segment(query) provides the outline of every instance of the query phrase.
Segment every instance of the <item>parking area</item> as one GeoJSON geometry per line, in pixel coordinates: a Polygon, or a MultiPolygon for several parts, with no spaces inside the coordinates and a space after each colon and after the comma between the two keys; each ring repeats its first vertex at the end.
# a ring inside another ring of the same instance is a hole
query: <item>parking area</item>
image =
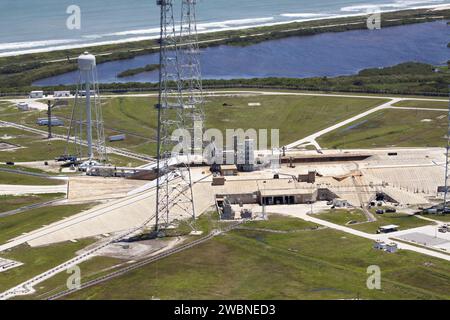
{"type": "Polygon", "coordinates": [[[405,231],[400,234],[396,234],[396,238],[405,241],[429,247],[431,248],[443,250],[450,253],[450,232],[443,233],[438,231],[439,227],[438,225],[433,225],[414,229],[413,233],[405,231]]]}

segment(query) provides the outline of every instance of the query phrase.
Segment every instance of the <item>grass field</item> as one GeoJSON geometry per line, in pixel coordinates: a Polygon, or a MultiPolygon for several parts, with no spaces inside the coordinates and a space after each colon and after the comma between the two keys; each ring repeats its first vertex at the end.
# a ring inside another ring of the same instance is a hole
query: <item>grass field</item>
{"type": "Polygon", "coordinates": [[[380,226],[386,226],[384,225],[394,224],[399,226],[399,230],[403,230],[428,225],[433,223],[410,215],[402,213],[386,213],[382,215],[375,214],[376,208],[370,210],[370,211],[377,217],[377,221],[373,222],[365,222],[367,220],[364,214],[359,210],[329,210],[318,214],[314,214],[313,216],[327,221],[341,225],[346,225],[349,227],[368,233],[375,234],[380,226]],[[355,224],[347,224],[350,221],[363,222],[365,223],[355,224]]]}
{"type": "MultiPolygon", "coordinates": [[[[206,123],[206,128],[217,128],[223,132],[227,129],[280,129],[280,143],[284,145],[330,125],[383,103],[384,99],[373,99],[297,96],[257,96],[255,97],[218,97],[208,98],[205,105],[206,123]],[[261,103],[260,107],[249,107],[248,104],[254,102],[261,103]]],[[[157,111],[154,107],[157,98],[127,97],[105,99],[103,110],[103,115],[107,134],[127,133],[127,141],[109,144],[113,146],[126,148],[132,151],[154,155],[157,126],[157,111]]],[[[57,116],[68,117],[69,108],[60,108],[53,113],[57,116]]]]}
{"type": "Polygon", "coordinates": [[[29,232],[62,219],[78,213],[82,211],[90,208],[93,204],[81,204],[79,205],[68,205],[44,207],[30,210],[14,215],[0,218],[0,243],[4,243],[13,238],[21,235],[24,233],[29,232]]]}
{"type": "Polygon", "coordinates": [[[311,216],[324,220],[337,224],[342,225],[346,225],[351,226],[351,224],[347,224],[352,221],[357,222],[366,222],[367,219],[362,211],[358,209],[351,210],[337,209],[332,209],[316,214],[312,214],[311,216]]]}
{"type": "MultiPolygon", "coordinates": [[[[286,144],[383,103],[384,99],[374,99],[301,96],[256,96],[254,97],[217,97],[207,98],[205,106],[207,128],[217,128],[223,132],[227,129],[280,129],[280,144],[286,144]],[[247,104],[254,102],[261,103],[260,107],[251,107],[247,104]]],[[[157,127],[157,111],[154,107],[157,101],[155,97],[120,97],[103,99],[103,115],[106,136],[124,133],[128,136],[125,141],[111,143],[107,142],[107,145],[127,149],[134,152],[155,155],[157,127]]],[[[16,112],[3,117],[5,121],[25,124],[32,127],[39,128],[36,124],[37,118],[45,116],[45,112],[16,112]]],[[[69,106],[56,108],[53,112],[54,116],[65,119],[66,125],[70,124],[71,102],[69,106]]],[[[63,152],[54,145],[48,146],[43,144],[42,148],[51,154],[63,152]]],[[[53,130],[57,133],[66,134],[67,128],[60,127],[53,130]]],[[[17,158],[23,156],[19,149],[17,158]]]]}
{"type": "MultiPolygon", "coordinates": [[[[95,257],[79,265],[80,269],[80,274],[83,281],[87,281],[92,278],[112,270],[116,266],[126,263],[126,261],[114,258],[106,257],[95,257]]],[[[36,292],[34,294],[25,296],[19,296],[14,299],[21,300],[34,300],[45,299],[51,295],[67,289],[67,280],[70,275],[66,272],[62,272],[47,280],[41,283],[35,288],[36,292]]]]}
{"type": "Polygon", "coordinates": [[[7,252],[1,252],[0,257],[3,258],[15,260],[25,264],[21,266],[1,273],[0,280],[0,293],[15,286],[70,259],[74,257],[76,252],[93,243],[95,240],[85,239],[75,243],[69,242],[44,247],[32,248],[26,245],[19,246],[7,252]]]}
{"type": "MultiPolygon", "coordinates": [[[[0,143],[2,141],[20,146],[22,148],[12,151],[0,151],[0,162],[5,162],[9,161],[14,162],[21,162],[40,161],[51,160],[65,153],[66,149],[66,141],[60,140],[47,140],[45,136],[32,133],[9,127],[0,127],[0,143]],[[8,139],[3,139],[1,138],[6,135],[13,138],[8,139]]],[[[143,161],[129,158],[128,157],[112,154],[108,156],[110,162],[118,166],[138,166],[146,163],[143,161]]],[[[34,124],[33,118],[36,116],[29,116],[33,113],[29,113],[26,117],[28,120],[15,119],[19,123],[34,127],[39,127],[34,124]]],[[[75,148],[73,144],[69,144],[71,146],[67,149],[68,153],[74,152],[75,148]]],[[[62,128],[58,128],[62,133],[67,132],[62,128]]],[[[20,114],[16,114],[15,118],[23,116],[20,114]]],[[[9,121],[14,120],[14,119],[9,119],[9,121]]]]}
{"type": "Polygon", "coordinates": [[[331,149],[338,148],[363,148],[386,147],[443,147],[446,143],[445,137],[447,129],[447,115],[445,111],[397,110],[392,109],[380,111],[346,126],[338,129],[319,138],[318,142],[322,147],[331,149]]]}
{"type": "Polygon", "coordinates": [[[4,195],[0,195],[0,201],[1,205],[0,209],[0,213],[9,211],[34,204],[41,203],[57,199],[63,198],[66,196],[63,194],[44,194],[40,195],[30,195],[22,196],[4,195]]]}
{"type": "Polygon", "coordinates": [[[398,107],[419,108],[423,108],[442,109],[448,109],[448,102],[438,101],[424,101],[404,100],[393,105],[394,107],[398,107]]]}
{"type": "MultiPolygon", "coordinates": [[[[127,260],[123,260],[109,257],[98,256],[79,264],[83,281],[87,281],[102,275],[114,268],[127,263],[127,260]]],[[[66,282],[68,275],[65,273],[61,273],[45,281],[35,288],[37,291],[35,294],[24,297],[17,297],[17,299],[44,299],[49,296],[56,293],[67,289],[66,282]]],[[[207,212],[197,218],[195,224],[196,230],[203,231],[203,234],[208,234],[214,229],[219,228],[218,215],[216,212],[207,212]]],[[[184,243],[186,243],[197,239],[197,236],[189,236],[189,234],[192,230],[191,226],[193,221],[188,222],[184,220],[179,222],[178,227],[170,230],[166,233],[167,239],[174,237],[184,236],[187,238],[184,243]]],[[[222,227],[228,223],[221,222],[222,227]]]]}
{"type": "MultiPolygon", "coordinates": [[[[373,249],[371,241],[329,229],[320,229],[285,233],[277,233],[252,230],[237,230],[179,254],[174,255],[109,281],[103,284],[85,289],[71,295],[68,299],[149,299],[153,297],[164,299],[350,299],[358,297],[365,299],[450,299],[450,263],[441,260],[406,251],[391,254],[373,249]],[[369,265],[379,265],[382,271],[382,290],[368,290],[366,286],[367,275],[366,270],[369,265]]],[[[269,222],[252,223],[252,227],[291,229],[291,218],[286,219],[284,227],[282,218],[278,218],[272,227],[269,222]]],[[[302,221],[302,227],[315,227],[302,221]]]]}
{"type": "Polygon", "coordinates": [[[21,185],[40,185],[44,186],[51,185],[61,185],[67,183],[64,181],[58,180],[41,177],[33,176],[22,174],[6,172],[0,171],[0,184],[21,185]]]}

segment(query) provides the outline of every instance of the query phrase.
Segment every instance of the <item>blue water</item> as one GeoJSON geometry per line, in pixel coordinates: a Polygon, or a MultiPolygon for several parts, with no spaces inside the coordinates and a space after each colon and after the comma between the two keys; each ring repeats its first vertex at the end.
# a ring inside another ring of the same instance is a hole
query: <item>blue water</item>
{"type": "MultiPolygon", "coordinates": [[[[156,0],[39,0],[0,0],[0,56],[67,48],[129,40],[137,40],[156,36],[159,23],[159,14],[156,0]],[[66,12],[68,5],[79,4],[81,11],[81,30],[68,30],[65,22],[69,16],[66,12]]],[[[198,0],[198,20],[200,32],[245,27],[283,22],[349,15],[365,13],[376,4],[383,11],[449,4],[450,0],[287,0],[198,0]]],[[[175,11],[179,16],[179,7],[175,11]]],[[[180,0],[173,0],[178,4],[180,0]]]]}
{"type": "MultiPolygon", "coordinates": [[[[360,30],[337,33],[327,33],[304,37],[293,37],[265,42],[245,47],[222,46],[203,49],[201,53],[201,63],[203,78],[208,79],[222,79],[268,77],[294,77],[298,78],[322,76],[333,76],[354,74],[362,69],[376,67],[385,67],[408,61],[422,62],[437,65],[445,64],[450,58],[450,49],[446,47],[450,39],[450,29],[444,21],[386,28],[379,30],[360,30]]],[[[99,79],[100,83],[125,82],[156,82],[158,78],[158,71],[149,72],[126,78],[117,78],[117,74],[125,70],[158,62],[158,54],[151,54],[130,59],[105,63],[98,66],[99,79]]],[[[77,71],[38,81],[34,85],[46,85],[73,84],[77,78],[77,71]]]]}

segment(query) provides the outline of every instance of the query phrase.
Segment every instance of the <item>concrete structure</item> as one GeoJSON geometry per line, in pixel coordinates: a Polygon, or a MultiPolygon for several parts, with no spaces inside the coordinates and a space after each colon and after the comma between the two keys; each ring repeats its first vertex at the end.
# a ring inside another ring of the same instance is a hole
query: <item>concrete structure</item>
{"type": "MultiPolygon", "coordinates": [[[[259,192],[263,190],[265,195],[280,196],[281,191],[289,195],[296,190],[304,190],[313,195],[317,201],[339,198],[348,201],[349,205],[359,206],[359,197],[367,204],[381,191],[400,203],[398,211],[407,205],[416,206],[429,203],[436,195],[436,187],[442,183],[441,178],[445,169],[436,165],[445,160],[444,148],[391,148],[389,149],[328,151],[323,149],[324,157],[329,152],[334,154],[338,152],[355,154],[371,152],[371,156],[363,161],[353,162],[347,161],[339,163],[327,162],[300,163],[294,169],[282,164],[280,171],[280,177],[290,176],[291,178],[273,179],[274,174],[270,169],[252,172],[240,172],[238,176],[227,176],[224,185],[212,185],[213,177],[208,171],[209,167],[192,167],[194,198],[196,205],[196,211],[200,213],[213,207],[223,205],[223,198],[227,197],[235,204],[254,205],[253,213],[261,210],[259,192]],[[310,171],[317,171],[315,183],[299,182],[293,179],[310,171]],[[387,156],[392,151],[397,152],[397,156],[387,156]],[[336,175],[344,178],[335,180],[336,175]],[[353,178],[355,171],[360,172],[353,178]],[[397,169],[401,172],[395,175],[397,169]]],[[[154,205],[154,181],[137,188],[135,193],[122,194],[122,198],[96,208],[69,219],[64,223],[64,227],[46,229],[20,238],[11,244],[30,241],[31,245],[40,245],[120,231],[141,224],[148,215],[148,208],[154,205]]],[[[282,210],[297,210],[297,204],[285,206],[281,205],[267,208],[267,212],[277,212],[282,210]]],[[[89,195],[88,180],[85,185],[77,189],[89,195]]],[[[300,155],[314,154],[315,151],[293,151],[300,155]]],[[[329,208],[314,204],[314,211],[329,208]]],[[[106,182],[110,183],[109,188],[114,189],[114,182],[106,182]]],[[[305,204],[306,208],[311,211],[311,205],[305,204]]]]}
{"type": "Polygon", "coordinates": [[[7,259],[1,258],[0,259],[0,273],[20,266],[24,264],[23,263],[7,259]]]}
{"type": "Polygon", "coordinates": [[[31,91],[29,95],[29,98],[32,99],[36,99],[43,98],[44,96],[44,92],[42,91],[31,91]]]}
{"type": "Polygon", "coordinates": [[[237,158],[237,167],[239,171],[247,172],[251,172],[254,171],[255,167],[255,141],[252,139],[246,138],[242,143],[238,143],[237,158]]]}
{"type": "Polygon", "coordinates": [[[70,97],[71,95],[70,91],[54,91],[54,95],[53,93],[54,98],[65,97],[70,97]]]}
{"type": "Polygon", "coordinates": [[[220,172],[222,176],[235,176],[238,174],[238,170],[235,164],[231,165],[227,164],[228,165],[221,165],[220,168],[220,172]]]}
{"type": "Polygon", "coordinates": [[[21,111],[29,111],[30,109],[29,104],[25,102],[21,102],[17,103],[17,108],[21,111]]]}
{"type": "Polygon", "coordinates": [[[333,206],[334,206],[338,208],[344,208],[348,206],[349,206],[349,205],[348,201],[340,198],[335,198],[337,199],[333,199],[333,206]]]}
{"type": "Polygon", "coordinates": [[[381,250],[385,250],[386,248],[386,243],[384,241],[378,240],[374,243],[374,244],[373,248],[376,249],[381,250]]]}
{"type": "Polygon", "coordinates": [[[396,243],[392,242],[388,244],[387,243],[385,250],[385,251],[390,253],[394,253],[398,251],[398,245],[396,243]]]}
{"type": "Polygon", "coordinates": [[[298,178],[299,182],[306,182],[312,184],[314,184],[316,179],[316,171],[310,171],[306,174],[302,174],[298,175],[298,178]]]}

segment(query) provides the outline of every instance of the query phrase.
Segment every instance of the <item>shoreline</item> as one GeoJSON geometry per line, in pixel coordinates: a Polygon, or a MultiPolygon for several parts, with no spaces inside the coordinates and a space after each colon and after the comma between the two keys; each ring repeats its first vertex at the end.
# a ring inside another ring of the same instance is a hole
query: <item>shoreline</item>
{"type": "MultiPolygon", "coordinates": [[[[20,50],[0,53],[0,58],[10,58],[36,54],[42,54],[63,51],[68,51],[85,48],[93,48],[105,46],[115,46],[157,40],[160,36],[137,36],[139,34],[151,33],[148,31],[155,29],[153,28],[140,30],[132,30],[120,32],[122,34],[134,34],[134,37],[114,40],[108,40],[91,43],[68,44],[51,46],[49,47],[20,50]]],[[[371,13],[351,13],[349,14],[330,14],[326,16],[319,16],[303,19],[296,19],[287,21],[269,22],[253,25],[247,25],[232,27],[209,29],[198,32],[199,36],[234,31],[245,31],[253,29],[286,26],[292,24],[299,24],[311,22],[331,21],[337,21],[352,18],[358,18],[367,16],[371,13]]],[[[433,12],[437,14],[441,11],[450,10],[450,4],[439,4],[441,5],[420,6],[403,9],[379,10],[380,14],[392,14],[410,11],[424,11],[433,12]]],[[[55,39],[50,41],[64,41],[55,39]]]]}
{"type": "MultiPolygon", "coordinates": [[[[293,37],[300,37],[311,36],[324,33],[337,33],[355,30],[362,30],[367,29],[366,19],[367,15],[361,16],[351,17],[335,19],[317,19],[307,22],[282,24],[232,31],[224,31],[199,34],[199,45],[202,49],[210,47],[224,46],[247,46],[269,41],[293,37]]],[[[77,57],[86,50],[85,46],[81,49],[61,50],[44,53],[39,53],[7,57],[0,57],[0,88],[5,92],[22,91],[23,88],[40,88],[31,85],[39,80],[74,71],[77,69],[77,57]]],[[[98,64],[115,61],[132,59],[141,56],[154,53],[159,50],[158,40],[149,40],[116,45],[96,46],[89,50],[92,54],[96,55],[98,64]]],[[[447,24],[450,19],[450,9],[433,10],[427,9],[419,10],[402,10],[384,14],[384,24],[382,21],[382,27],[386,28],[440,21],[447,24]]]]}

